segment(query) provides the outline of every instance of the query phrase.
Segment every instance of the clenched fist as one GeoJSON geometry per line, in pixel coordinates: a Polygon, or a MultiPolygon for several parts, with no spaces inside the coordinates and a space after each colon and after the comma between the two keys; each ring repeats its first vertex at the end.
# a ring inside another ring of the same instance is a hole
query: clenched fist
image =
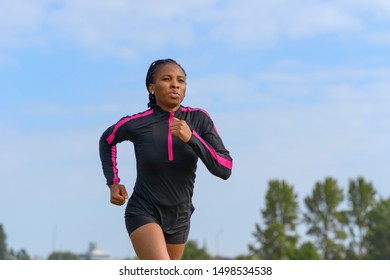
{"type": "Polygon", "coordinates": [[[110,201],[112,204],[119,205],[123,205],[128,197],[128,195],[125,186],[121,184],[113,184],[109,186],[110,190],[110,201]]]}
{"type": "Polygon", "coordinates": [[[186,122],[186,121],[175,118],[173,118],[173,120],[171,124],[170,125],[170,130],[172,134],[173,135],[179,137],[183,142],[187,143],[190,139],[192,135],[192,131],[191,130],[186,122]]]}

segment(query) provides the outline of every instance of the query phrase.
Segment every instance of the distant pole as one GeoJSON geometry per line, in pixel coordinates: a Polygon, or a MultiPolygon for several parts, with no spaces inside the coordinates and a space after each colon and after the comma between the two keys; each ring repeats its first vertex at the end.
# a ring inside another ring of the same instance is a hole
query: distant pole
{"type": "Polygon", "coordinates": [[[53,229],[52,238],[52,246],[53,248],[52,249],[54,253],[56,250],[56,246],[57,230],[57,225],[54,225],[53,229]]]}
{"type": "Polygon", "coordinates": [[[216,256],[219,256],[219,242],[220,236],[223,231],[223,229],[221,229],[217,232],[216,237],[216,256]]]}

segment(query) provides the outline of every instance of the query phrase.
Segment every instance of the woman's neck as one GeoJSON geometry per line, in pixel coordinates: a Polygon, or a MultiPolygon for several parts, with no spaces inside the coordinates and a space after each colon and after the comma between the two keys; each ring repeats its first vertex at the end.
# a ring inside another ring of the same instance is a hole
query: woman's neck
{"type": "Polygon", "coordinates": [[[165,106],[160,104],[156,104],[163,110],[169,112],[173,112],[177,111],[180,107],[180,105],[173,107],[165,106]]]}

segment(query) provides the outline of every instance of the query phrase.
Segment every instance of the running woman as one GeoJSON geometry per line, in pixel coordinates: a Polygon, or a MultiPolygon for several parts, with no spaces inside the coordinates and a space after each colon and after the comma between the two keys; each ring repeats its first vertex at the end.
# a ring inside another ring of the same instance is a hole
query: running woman
{"type": "Polygon", "coordinates": [[[125,214],[125,224],[133,246],[139,259],[176,259],[181,259],[189,233],[191,216],[195,208],[192,203],[197,164],[199,157],[211,173],[225,180],[230,177],[232,169],[232,159],[228,151],[225,147],[208,113],[201,109],[181,106],[186,92],[186,71],[173,59],[162,59],[154,62],[150,65],[146,78],[146,86],[149,93],[149,109],[140,113],[124,117],[106,130],[100,138],[99,147],[100,156],[105,177],[110,190],[110,202],[116,205],[123,205],[128,198],[125,214]],[[117,164],[117,144],[126,140],[131,141],[134,145],[137,170],[137,176],[133,192],[129,199],[125,186],[119,182],[117,164]]]}

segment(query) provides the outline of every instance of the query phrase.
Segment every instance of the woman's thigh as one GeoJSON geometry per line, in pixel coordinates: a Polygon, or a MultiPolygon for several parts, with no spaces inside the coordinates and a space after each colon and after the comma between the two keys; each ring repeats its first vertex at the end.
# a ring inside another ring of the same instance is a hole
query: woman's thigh
{"type": "Polygon", "coordinates": [[[139,259],[144,260],[170,260],[170,255],[168,252],[167,245],[165,241],[164,234],[160,226],[156,223],[149,223],[140,227],[135,230],[130,234],[130,238],[134,249],[139,259]]]}

